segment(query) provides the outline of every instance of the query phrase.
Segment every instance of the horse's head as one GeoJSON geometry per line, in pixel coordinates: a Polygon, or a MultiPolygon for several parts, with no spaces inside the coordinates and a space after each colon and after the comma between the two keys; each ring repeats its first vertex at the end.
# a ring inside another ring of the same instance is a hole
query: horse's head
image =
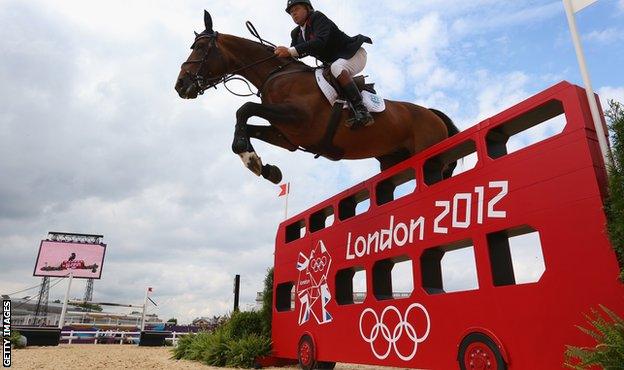
{"type": "Polygon", "coordinates": [[[183,63],[181,69],[175,88],[181,98],[188,99],[194,99],[205,90],[209,86],[218,82],[227,72],[227,66],[223,55],[218,46],[218,33],[213,30],[212,18],[208,12],[204,10],[204,16],[205,30],[199,34],[195,33],[195,39],[191,47],[192,51],[186,62],[183,63]]]}

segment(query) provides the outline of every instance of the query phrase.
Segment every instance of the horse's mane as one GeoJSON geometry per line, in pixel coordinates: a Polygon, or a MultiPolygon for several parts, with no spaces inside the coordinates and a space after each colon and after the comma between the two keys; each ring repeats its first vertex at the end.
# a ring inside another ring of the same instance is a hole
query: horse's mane
{"type": "MultiPolygon", "coordinates": [[[[274,53],[273,52],[274,48],[272,46],[255,41],[247,38],[229,34],[220,34],[223,35],[229,36],[253,45],[262,49],[267,52],[267,57],[274,53]]],[[[307,64],[298,59],[294,58],[276,58],[276,60],[280,62],[281,65],[289,64],[294,66],[305,67],[309,68],[311,71],[315,68],[307,64]]]]}

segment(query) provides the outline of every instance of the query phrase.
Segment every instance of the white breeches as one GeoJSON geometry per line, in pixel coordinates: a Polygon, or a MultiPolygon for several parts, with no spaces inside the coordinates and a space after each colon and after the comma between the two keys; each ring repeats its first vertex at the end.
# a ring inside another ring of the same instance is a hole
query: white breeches
{"type": "Polygon", "coordinates": [[[331,72],[333,76],[337,78],[344,70],[348,71],[351,76],[354,76],[363,71],[366,65],[367,59],[367,53],[365,49],[361,47],[351,59],[346,60],[341,58],[336,60],[331,66],[331,72]]]}

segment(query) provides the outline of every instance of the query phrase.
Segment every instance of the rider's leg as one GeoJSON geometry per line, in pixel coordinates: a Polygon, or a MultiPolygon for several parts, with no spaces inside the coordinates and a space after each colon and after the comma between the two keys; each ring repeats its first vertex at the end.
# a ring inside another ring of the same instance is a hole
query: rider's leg
{"type": "Polygon", "coordinates": [[[343,90],[345,96],[353,106],[355,115],[354,119],[347,122],[347,126],[368,126],[374,123],[374,119],[363,104],[362,97],[352,77],[363,70],[366,63],[366,51],[362,48],[349,60],[339,59],[331,65],[331,72],[338,81],[343,90]]]}

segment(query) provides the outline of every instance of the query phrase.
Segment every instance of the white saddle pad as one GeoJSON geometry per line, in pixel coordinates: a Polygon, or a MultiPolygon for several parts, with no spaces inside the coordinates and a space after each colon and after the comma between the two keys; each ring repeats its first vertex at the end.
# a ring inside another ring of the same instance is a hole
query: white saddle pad
{"type": "MultiPolygon", "coordinates": [[[[371,93],[367,91],[362,91],[363,102],[369,112],[374,112],[376,113],[385,111],[385,103],[384,99],[377,95],[371,93]]],[[[338,94],[336,91],[323,76],[323,70],[318,68],[315,72],[316,79],[319,87],[326,97],[332,106],[338,98],[338,94]]],[[[349,104],[345,103],[343,108],[347,109],[349,104]]]]}

